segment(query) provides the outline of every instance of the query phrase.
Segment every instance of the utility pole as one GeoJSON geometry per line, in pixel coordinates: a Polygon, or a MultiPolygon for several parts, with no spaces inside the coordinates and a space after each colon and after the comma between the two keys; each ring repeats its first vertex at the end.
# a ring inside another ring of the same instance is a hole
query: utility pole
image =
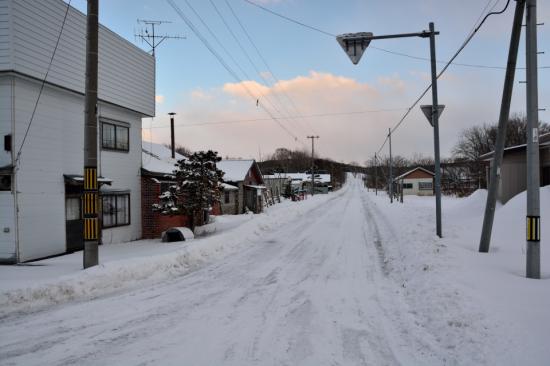
{"type": "Polygon", "coordinates": [[[435,183],[436,205],[436,233],[441,239],[442,235],[441,202],[441,181],[440,158],[439,126],[438,94],[437,87],[436,53],[435,48],[435,36],[434,23],[430,21],[429,25],[430,37],[431,73],[432,83],[431,87],[432,93],[432,120],[434,135],[434,149],[435,171],[435,183]]]}
{"type": "Polygon", "coordinates": [[[378,189],[377,185],[378,186],[377,182],[378,174],[377,170],[378,166],[377,161],[377,153],[375,153],[375,195],[377,195],[377,191],[378,189]]]}
{"type": "Polygon", "coordinates": [[[527,91],[526,95],[527,111],[527,218],[526,222],[527,226],[526,278],[540,279],[540,194],[539,190],[540,186],[539,156],[538,111],[537,39],[536,8],[537,4],[536,0],[526,0],[526,57],[527,91]]]}
{"type": "Polygon", "coordinates": [[[98,244],[99,236],[98,203],[97,142],[98,131],[97,124],[97,97],[98,75],[98,0],[88,0],[87,5],[87,25],[86,58],[85,101],[84,155],[84,172],[82,204],[83,208],[84,223],[83,234],[84,240],[83,263],[84,268],[92,267],[98,264],[98,244]]]}
{"type": "Polygon", "coordinates": [[[312,183],[311,190],[311,194],[313,197],[314,193],[314,169],[315,162],[314,157],[314,141],[315,139],[319,139],[319,136],[307,136],[308,139],[311,139],[312,145],[312,153],[311,172],[311,185],[312,183]]]}
{"type": "Polygon", "coordinates": [[[137,22],[140,23],[145,24],[146,28],[145,29],[141,29],[139,33],[135,34],[135,37],[137,37],[148,44],[152,48],[151,50],[152,56],[155,57],[155,50],[164,40],[169,39],[187,39],[183,36],[157,35],[155,33],[155,26],[167,23],[171,23],[170,21],[156,20],[142,20],[138,19],[137,22]],[[152,30],[149,33],[149,27],[152,30]]]}
{"type": "Polygon", "coordinates": [[[489,251],[497,197],[498,187],[500,183],[500,169],[503,157],[506,135],[506,127],[509,119],[510,107],[512,96],[516,65],[525,5],[525,0],[518,0],[516,4],[510,41],[507,65],[502,95],[497,137],[494,150],[493,161],[490,172],[488,191],[482,230],[479,246],[479,252],[486,253],[489,251]]]}
{"type": "Polygon", "coordinates": [[[167,114],[170,115],[171,131],[171,153],[172,159],[175,159],[175,139],[174,120],[174,115],[176,115],[176,113],[175,112],[171,112],[167,114]]]}
{"type": "Polygon", "coordinates": [[[389,128],[388,139],[389,137],[389,187],[390,203],[393,203],[393,181],[392,162],[392,152],[391,133],[391,128],[389,128]]]}

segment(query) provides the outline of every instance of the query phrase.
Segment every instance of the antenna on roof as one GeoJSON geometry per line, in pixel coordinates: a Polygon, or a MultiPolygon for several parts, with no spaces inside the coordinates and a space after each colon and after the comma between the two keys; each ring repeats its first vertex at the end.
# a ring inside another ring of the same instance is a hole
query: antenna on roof
{"type": "Polygon", "coordinates": [[[138,33],[134,36],[139,38],[146,43],[152,48],[150,52],[154,58],[155,56],[155,50],[164,40],[169,39],[186,39],[186,36],[173,35],[159,35],[155,34],[155,26],[158,26],[162,24],[171,23],[170,21],[158,20],[149,20],[137,19],[137,22],[145,25],[145,28],[140,29],[138,33]]]}

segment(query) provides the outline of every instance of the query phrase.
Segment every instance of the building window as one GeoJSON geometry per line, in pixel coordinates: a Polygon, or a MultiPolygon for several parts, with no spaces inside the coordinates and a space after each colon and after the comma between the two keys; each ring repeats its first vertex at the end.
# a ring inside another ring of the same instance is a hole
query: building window
{"type": "Polygon", "coordinates": [[[121,151],[129,151],[129,128],[124,126],[114,124],[105,122],[102,122],[102,148],[105,149],[121,151]]]}
{"type": "Polygon", "coordinates": [[[431,190],[433,189],[433,185],[432,182],[419,182],[419,189],[422,190],[431,190]]]}
{"type": "Polygon", "coordinates": [[[413,183],[403,183],[403,189],[413,189],[413,183]]]}
{"type": "Polygon", "coordinates": [[[81,206],[81,201],[80,197],[68,197],[65,202],[66,206],[66,220],[69,221],[76,220],[80,220],[81,218],[81,211],[80,204],[81,206]]]}
{"type": "Polygon", "coordinates": [[[11,174],[1,174],[0,177],[0,191],[11,191],[12,187],[12,178],[11,174]]]}
{"type": "Polygon", "coordinates": [[[102,219],[103,227],[106,228],[128,225],[130,224],[130,195],[126,193],[124,194],[103,194],[102,199],[102,219]]]}
{"type": "Polygon", "coordinates": [[[225,204],[229,204],[230,202],[230,192],[226,190],[225,192],[224,190],[224,202],[225,204]]]}

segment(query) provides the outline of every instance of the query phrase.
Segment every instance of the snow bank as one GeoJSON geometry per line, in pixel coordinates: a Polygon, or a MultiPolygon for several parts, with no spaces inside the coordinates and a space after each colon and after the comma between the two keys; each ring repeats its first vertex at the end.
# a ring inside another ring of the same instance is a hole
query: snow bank
{"type": "Polygon", "coordinates": [[[212,235],[181,244],[181,248],[170,253],[129,259],[122,259],[104,263],[94,267],[57,278],[21,288],[0,289],[0,317],[15,311],[24,311],[75,300],[85,300],[112,293],[133,288],[148,282],[152,283],[186,274],[208,263],[244,249],[260,237],[267,231],[275,229],[301,216],[306,212],[343,193],[342,190],[328,195],[317,195],[305,201],[295,202],[286,201],[268,208],[265,213],[256,215],[242,215],[225,218],[217,218],[218,229],[224,229],[224,235],[212,235]]]}
{"type": "Polygon", "coordinates": [[[391,205],[387,197],[370,195],[382,239],[384,261],[388,276],[403,286],[401,291],[415,316],[422,320],[422,327],[434,336],[432,340],[447,352],[443,355],[449,364],[465,364],[538,365],[547,364],[550,359],[550,350],[547,343],[550,338],[550,256],[548,250],[550,242],[550,227],[547,223],[550,212],[550,186],[541,188],[541,205],[542,229],[541,256],[542,280],[525,279],[525,229],[526,195],[521,193],[496,210],[490,253],[477,253],[487,192],[480,189],[469,197],[461,199],[443,197],[443,240],[435,237],[434,197],[420,197],[391,205]]]}

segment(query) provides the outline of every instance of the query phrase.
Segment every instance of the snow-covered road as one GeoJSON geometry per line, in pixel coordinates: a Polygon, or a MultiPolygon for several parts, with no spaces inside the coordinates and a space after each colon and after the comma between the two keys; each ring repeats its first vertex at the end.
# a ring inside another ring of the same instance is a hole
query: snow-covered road
{"type": "Polygon", "coordinates": [[[384,257],[384,244],[377,231],[383,217],[374,214],[376,207],[362,188],[360,180],[353,180],[339,193],[317,205],[297,220],[269,232],[260,239],[242,250],[190,273],[155,284],[98,298],[90,301],[72,302],[25,314],[11,314],[2,319],[0,327],[0,364],[49,365],[142,365],[151,364],[174,365],[422,365],[445,363],[433,340],[408,308],[399,286],[388,277],[384,257]]]}

